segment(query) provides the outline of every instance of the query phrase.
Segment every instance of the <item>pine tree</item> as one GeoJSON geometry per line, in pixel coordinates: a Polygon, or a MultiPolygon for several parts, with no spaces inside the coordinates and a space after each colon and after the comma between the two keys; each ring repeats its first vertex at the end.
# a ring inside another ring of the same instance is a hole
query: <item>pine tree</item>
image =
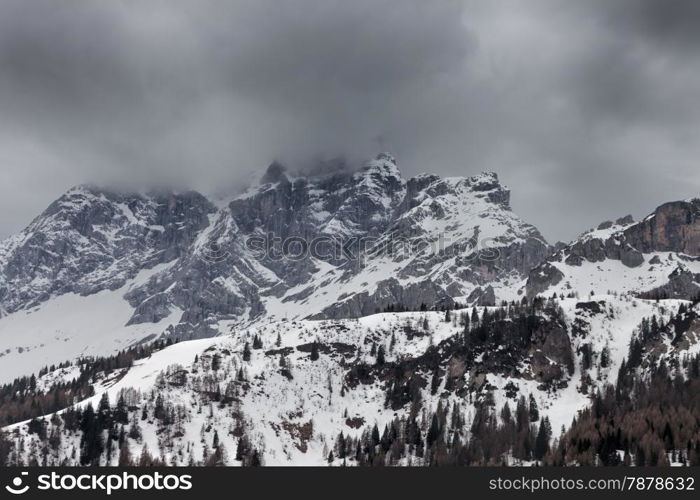
{"type": "Polygon", "coordinates": [[[436,442],[439,436],[439,424],[437,416],[435,413],[433,413],[430,427],[429,428],[426,439],[427,439],[427,444],[429,447],[436,442]]]}
{"type": "Polygon", "coordinates": [[[115,412],[114,413],[114,419],[116,423],[123,424],[128,424],[128,409],[127,409],[123,394],[120,394],[118,400],[115,412]]]}
{"type": "Polygon", "coordinates": [[[80,445],[80,461],[81,465],[99,465],[99,460],[104,448],[104,444],[102,434],[102,428],[98,421],[96,414],[91,403],[90,402],[82,413],[80,425],[80,429],[82,433],[80,445]]]}
{"type": "Polygon", "coordinates": [[[311,361],[315,361],[319,359],[319,353],[318,342],[314,341],[311,346],[311,350],[310,357],[311,361]]]}
{"type": "Polygon", "coordinates": [[[244,346],[243,353],[242,357],[244,361],[250,361],[251,357],[251,350],[250,346],[248,342],[246,342],[244,346]]]}
{"type": "Polygon", "coordinates": [[[383,345],[380,345],[377,351],[376,359],[376,363],[378,366],[382,366],[385,362],[385,349],[383,345]]]}
{"type": "Polygon", "coordinates": [[[540,419],[539,418],[539,411],[537,403],[532,393],[531,393],[529,397],[529,414],[530,422],[535,422],[540,419]]]}
{"type": "Polygon", "coordinates": [[[140,467],[148,467],[153,466],[154,460],[148,449],[148,445],[147,444],[143,446],[138,465],[140,467]]]}
{"type": "Polygon", "coordinates": [[[471,319],[471,324],[475,326],[479,324],[479,318],[478,313],[476,307],[474,307],[472,308],[471,319]]]}
{"type": "Polygon", "coordinates": [[[512,421],[512,415],[508,402],[506,402],[503,407],[500,414],[501,418],[502,421],[504,425],[509,425],[512,421]]]}
{"type": "Polygon", "coordinates": [[[531,420],[529,414],[528,407],[524,396],[522,394],[517,402],[516,411],[516,421],[518,433],[519,432],[528,427],[531,420]]]}
{"type": "Polygon", "coordinates": [[[437,369],[433,371],[431,382],[431,395],[436,395],[441,382],[438,370],[437,369]]]}
{"type": "Polygon", "coordinates": [[[120,451],[118,461],[118,466],[123,467],[132,466],[133,464],[131,453],[129,449],[128,443],[124,442],[120,447],[120,451]]]}
{"type": "Polygon", "coordinates": [[[220,369],[221,365],[221,357],[219,353],[217,352],[218,353],[214,353],[212,357],[211,368],[212,371],[217,371],[220,369]]]}
{"type": "Polygon", "coordinates": [[[610,350],[608,346],[607,345],[602,349],[601,354],[600,361],[600,365],[602,368],[606,368],[609,366],[610,362],[610,350]]]}
{"type": "Polygon", "coordinates": [[[535,457],[540,461],[549,451],[549,444],[551,437],[552,430],[551,425],[548,418],[544,417],[540,422],[539,428],[535,443],[535,457]]]}

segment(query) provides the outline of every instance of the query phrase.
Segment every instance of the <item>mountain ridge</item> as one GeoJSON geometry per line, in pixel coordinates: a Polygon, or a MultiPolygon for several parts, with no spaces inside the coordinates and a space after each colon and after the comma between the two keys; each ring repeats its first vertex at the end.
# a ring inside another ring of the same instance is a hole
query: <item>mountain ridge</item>
{"type": "MultiPolygon", "coordinates": [[[[426,173],[404,180],[392,155],[381,154],[356,171],[338,168],[324,175],[297,176],[272,163],[258,185],[217,204],[196,192],[117,193],[90,187],[75,187],[48,207],[23,232],[0,245],[0,378],[14,383],[0,387],[0,418],[9,423],[12,453],[7,462],[28,465],[41,446],[46,464],[89,465],[129,464],[136,455],[142,463],[243,465],[256,464],[381,464],[396,465],[454,463],[533,464],[544,459],[553,433],[617,385],[637,376],[637,385],[658,375],[654,367],[667,364],[688,377],[700,350],[700,323],[697,302],[700,267],[700,199],[668,202],[637,223],[628,216],[603,223],[568,244],[549,245],[538,230],[511,211],[510,192],[493,173],[444,178],[426,173]],[[52,413],[39,418],[37,401],[52,402],[52,413]],[[45,447],[48,434],[63,445],[45,447]],[[497,434],[504,439],[496,445],[486,443],[497,434]]],[[[669,447],[667,461],[692,460],[690,452],[669,447]]],[[[596,460],[565,449],[568,462],[596,460]]],[[[634,449],[640,462],[647,449],[634,449]]]]}
{"type": "Polygon", "coordinates": [[[686,249],[683,242],[697,232],[697,200],[671,202],[659,208],[661,216],[634,223],[627,217],[603,224],[567,245],[550,246],[536,228],[512,213],[509,191],[492,171],[468,177],[446,177],[423,173],[405,180],[391,155],[384,152],[355,171],[339,164],[328,173],[303,176],[289,173],[276,162],[263,174],[260,184],[217,204],[195,191],[116,192],[91,186],[77,186],[55,201],[21,233],[0,243],[0,349],[9,373],[17,369],[36,370],[42,366],[87,354],[103,355],[129,344],[164,337],[191,339],[220,335],[261,322],[288,319],[333,319],[361,317],[385,310],[457,307],[461,305],[486,305],[555,293],[563,295],[617,291],[691,299],[697,294],[700,266],[694,256],[679,252],[643,254],[659,243],[653,220],[670,220],[671,235],[659,249],[686,249]],[[83,296],[98,309],[120,311],[104,323],[105,334],[88,332],[86,326],[74,327],[56,317],[60,307],[78,307],[83,296]],[[62,348],[50,353],[55,338],[62,338],[62,348]],[[295,256],[294,244],[301,245],[305,253],[295,256]]]}

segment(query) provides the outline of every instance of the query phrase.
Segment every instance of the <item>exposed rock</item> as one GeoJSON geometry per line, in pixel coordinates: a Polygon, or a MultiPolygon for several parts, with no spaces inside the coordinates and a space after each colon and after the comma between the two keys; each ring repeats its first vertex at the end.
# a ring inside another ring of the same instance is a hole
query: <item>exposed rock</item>
{"type": "Polygon", "coordinates": [[[558,284],[562,280],[564,276],[562,272],[550,263],[546,262],[539,266],[538,266],[529,273],[526,286],[526,294],[529,299],[547,290],[550,286],[558,284]]]}
{"type": "MultiPolygon", "coordinates": [[[[527,296],[533,296],[557,285],[567,276],[566,266],[580,267],[585,263],[602,263],[608,261],[620,261],[625,267],[638,268],[648,259],[644,255],[656,252],[670,252],[668,259],[694,257],[700,255],[700,199],[687,200],[663,204],[640,222],[635,223],[630,215],[617,219],[614,223],[607,221],[598,226],[597,230],[588,232],[572,243],[556,251],[547,258],[547,262],[533,269],[526,285],[527,296]],[[561,275],[553,272],[550,280],[546,277],[552,272],[546,268],[550,262],[563,263],[561,275]]],[[[671,275],[668,283],[663,283],[648,292],[666,294],[681,298],[692,298],[696,291],[692,280],[688,275],[681,278],[671,275]]],[[[651,265],[660,265],[664,264],[658,255],[648,257],[651,265]]],[[[601,281],[605,281],[603,269],[610,266],[600,266],[601,281]]],[[[658,273],[649,277],[648,281],[655,281],[658,273]]],[[[635,292],[644,292],[636,288],[635,292]]]]}
{"type": "Polygon", "coordinates": [[[495,305],[496,300],[494,291],[492,286],[488,285],[485,289],[477,288],[470,294],[468,298],[468,302],[476,305],[483,306],[491,306],[495,305]]]}
{"type": "Polygon", "coordinates": [[[139,272],[184,256],[197,235],[209,224],[208,215],[215,211],[215,207],[200,194],[192,192],[178,194],[163,192],[154,192],[147,195],[116,193],[90,186],[80,186],[71,190],[53,203],[21,233],[0,244],[0,292],[1,308],[9,312],[36,305],[54,296],[72,292],[81,295],[89,295],[105,289],[114,290],[121,287],[139,272]]]}
{"type": "Polygon", "coordinates": [[[700,198],[687,201],[681,201],[666,203],[657,208],[652,214],[636,224],[624,230],[624,236],[629,244],[643,253],[654,252],[677,252],[693,256],[700,256],[700,198]]]}
{"type": "Polygon", "coordinates": [[[655,298],[663,298],[694,299],[700,296],[700,276],[696,275],[689,271],[686,267],[679,265],[668,277],[668,283],[660,287],[640,293],[640,297],[655,298]]]}
{"type": "Polygon", "coordinates": [[[620,252],[620,259],[625,266],[630,267],[637,267],[644,263],[644,257],[642,253],[628,245],[626,245],[620,252]]]}
{"type": "Polygon", "coordinates": [[[632,215],[626,215],[626,216],[619,218],[614,223],[621,226],[625,226],[634,223],[634,219],[632,215]]]}

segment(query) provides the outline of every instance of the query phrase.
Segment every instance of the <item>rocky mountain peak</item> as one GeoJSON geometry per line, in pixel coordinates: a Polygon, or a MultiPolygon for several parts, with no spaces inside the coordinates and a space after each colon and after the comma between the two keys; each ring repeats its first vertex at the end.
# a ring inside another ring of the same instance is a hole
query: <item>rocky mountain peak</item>
{"type": "Polygon", "coordinates": [[[260,181],[261,184],[268,184],[275,183],[283,181],[288,180],[286,173],[286,168],[278,162],[275,161],[269,165],[265,173],[262,177],[260,181]]]}
{"type": "Polygon", "coordinates": [[[467,178],[466,182],[471,191],[478,193],[484,193],[487,200],[499,206],[505,210],[511,210],[510,203],[510,190],[500,183],[498,176],[495,172],[482,172],[481,174],[467,178]]]}
{"type": "Polygon", "coordinates": [[[8,315],[33,307],[41,308],[63,295],[93,296],[101,292],[118,294],[114,301],[124,306],[122,326],[130,331],[191,338],[222,334],[233,325],[250,325],[267,318],[342,318],[363,316],[396,305],[416,309],[422,304],[491,303],[512,297],[512,284],[524,279],[528,271],[548,254],[549,248],[536,229],[510,211],[509,192],[492,172],[470,177],[446,177],[423,175],[404,179],[393,156],[383,152],[354,171],[341,160],[333,160],[304,175],[289,174],[279,162],[270,164],[258,185],[216,207],[198,192],[125,193],[78,185],[57,200],[27,229],[0,247],[0,306],[8,315]],[[266,238],[250,247],[250,240],[266,238]],[[483,251],[486,246],[499,251],[483,251]]]}
{"type": "Polygon", "coordinates": [[[400,171],[397,166],[395,158],[388,153],[381,153],[373,159],[365,163],[362,169],[356,173],[354,177],[361,182],[363,181],[379,185],[383,184],[391,188],[397,189],[406,184],[400,171]]]}

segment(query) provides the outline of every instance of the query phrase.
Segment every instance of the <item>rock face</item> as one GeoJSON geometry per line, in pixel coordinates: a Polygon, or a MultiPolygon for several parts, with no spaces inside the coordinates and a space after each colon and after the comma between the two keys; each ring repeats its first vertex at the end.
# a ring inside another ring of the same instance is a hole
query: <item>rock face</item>
{"type": "MultiPolygon", "coordinates": [[[[465,302],[476,292],[490,302],[503,297],[502,292],[509,283],[516,282],[547,254],[549,248],[537,230],[519,219],[510,211],[508,190],[501,186],[495,173],[466,178],[441,178],[427,174],[404,180],[391,156],[383,153],[357,171],[338,170],[325,175],[295,178],[274,164],[263,177],[264,184],[231,201],[219,214],[212,230],[195,245],[207,249],[213,241],[229,256],[224,263],[193,274],[194,262],[186,260],[173,267],[154,289],[150,284],[141,295],[153,297],[167,292],[178,307],[188,307],[176,294],[185,276],[188,290],[194,285],[203,296],[230,296],[231,310],[212,303],[206,311],[231,320],[244,314],[249,320],[261,317],[355,318],[394,306],[417,309],[423,304],[452,306],[458,301],[465,302]],[[234,272],[255,286],[224,277],[234,272]]],[[[206,319],[206,313],[193,319],[200,322],[206,319]]]]}
{"type": "Polygon", "coordinates": [[[392,306],[417,309],[423,304],[453,306],[456,302],[486,304],[513,297],[515,285],[551,251],[537,229],[521,220],[510,210],[510,193],[492,172],[466,178],[443,178],[426,174],[404,180],[392,156],[383,152],[358,170],[336,167],[302,177],[289,174],[280,163],[270,165],[259,185],[217,207],[199,193],[123,194],[86,186],[71,190],[53,204],[26,229],[0,246],[0,310],[6,314],[35,306],[65,293],[88,295],[129,285],[124,298],[134,310],[128,325],[155,323],[181,310],[180,324],[172,325],[169,332],[186,338],[220,334],[222,321],[237,325],[265,318],[339,318],[364,316],[392,306]],[[145,282],[133,281],[140,271],[155,270],[145,282]]]}
{"type": "Polygon", "coordinates": [[[80,186],[71,190],[54,202],[21,233],[2,243],[0,247],[0,309],[8,313],[24,308],[31,308],[47,300],[52,296],[68,293],[87,295],[106,289],[118,289],[142,270],[185,256],[196,236],[208,225],[208,215],[216,210],[204,196],[194,192],[179,194],[168,193],[130,194],[115,193],[88,186],[80,186]]]}
{"type": "Polygon", "coordinates": [[[159,324],[147,337],[169,334],[183,339],[212,336],[264,320],[357,318],[385,310],[417,309],[463,304],[485,306],[542,294],[564,294],[611,290],[685,298],[695,296],[700,288],[700,200],[668,203],[637,224],[629,216],[604,223],[569,245],[549,246],[537,230],[511,212],[510,193],[494,173],[447,178],[426,174],[404,179],[391,155],[384,153],[355,170],[344,168],[341,162],[302,177],[291,173],[278,163],[271,164],[256,187],[216,205],[197,192],[119,193],[88,186],[76,187],[54,202],[21,233],[0,244],[0,317],[36,308],[66,294],[90,296],[102,291],[119,291],[119,300],[128,305],[124,326],[137,327],[159,324]]]}
{"type": "Polygon", "coordinates": [[[657,208],[655,212],[639,223],[628,228],[625,232],[625,236],[629,244],[643,253],[658,252],[675,252],[693,256],[700,256],[700,199],[695,199],[688,201],[681,201],[666,203],[657,208]]]}
{"type": "Polygon", "coordinates": [[[644,295],[655,294],[677,298],[691,299],[697,295],[700,286],[697,277],[700,272],[700,199],[665,203],[640,222],[634,223],[630,216],[602,223],[597,229],[586,233],[573,243],[558,249],[540,265],[532,269],[527,280],[526,293],[531,296],[547,292],[566,293],[596,289],[605,286],[607,290],[628,291],[644,295]]]}

